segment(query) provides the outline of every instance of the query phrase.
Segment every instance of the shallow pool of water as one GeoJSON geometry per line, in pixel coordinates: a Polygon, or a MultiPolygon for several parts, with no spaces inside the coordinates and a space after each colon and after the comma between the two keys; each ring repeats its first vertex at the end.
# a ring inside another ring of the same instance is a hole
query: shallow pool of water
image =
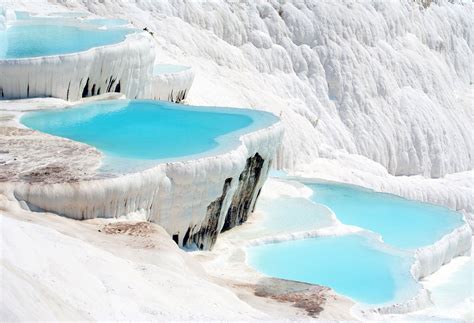
{"type": "Polygon", "coordinates": [[[260,111],[239,109],[219,109],[200,107],[184,106],[162,101],[140,100],[114,100],[90,103],[68,109],[49,110],[28,113],[21,118],[21,122],[28,127],[47,133],[92,145],[109,156],[140,160],[157,160],[170,159],[229,149],[238,143],[239,135],[274,123],[279,119],[271,114],[260,111]]]}
{"type": "Polygon", "coordinates": [[[411,253],[384,250],[384,248],[368,238],[357,235],[347,235],[338,237],[321,237],[261,245],[247,249],[247,262],[259,271],[267,275],[279,278],[300,281],[327,286],[332,288],[337,292],[347,296],[359,302],[367,304],[380,304],[389,303],[415,296],[420,287],[410,274],[410,267],[413,261],[411,253]]]}
{"type": "Polygon", "coordinates": [[[456,228],[464,224],[461,214],[439,206],[404,199],[394,195],[376,192],[356,186],[333,183],[319,182],[321,183],[304,183],[315,192],[311,198],[314,202],[323,204],[333,210],[339,220],[345,224],[358,226],[380,234],[385,242],[395,247],[406,249],[414,249],[432,244],[456,228]]]}
{"type": "Polygon", "coordinates": [[[303,198],[285,196],[281,196],[277,198],[269,198],[262,195],[258,201],[255,212],[245,225],[245,229],[240,231],[236,236],[237,239],[250,240],[273,236],[283,236],[298,232],[314,231],[315,230],[329,227],[333,225],[335,221],[330,210],[326,207],[303,198]]]}
{"type": "Polygon", "coordinates": [[[0,59],[9,59],[28,58],[72,53],[84,51],[91,48],[118,43],[124,40],[126,35],[135,31],[134,29],[126,28],[101,29],[94,27],[80,27],[61,23],[61,21],[55,19],[45,18],[49,23],[39,23],[15,24],[4,30],[0,30],[0,59]]]}

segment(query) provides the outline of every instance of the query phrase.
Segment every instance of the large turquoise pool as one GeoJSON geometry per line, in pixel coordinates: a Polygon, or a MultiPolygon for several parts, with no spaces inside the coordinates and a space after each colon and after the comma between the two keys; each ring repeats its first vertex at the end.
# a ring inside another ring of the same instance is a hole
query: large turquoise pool
{"type": "Polygon", "coordinates": [[[47,133],[92,145],[110,157],[140,160],[161,160],[176,159],[229,149],[238,143],[239,135],[248,132],[271,125],[278,120],[273,114],[253,110],[184,106],[162,101],[140,100],[112,100],[91,103],[67,109],[41,111],[28,113],[21,118],[21,122],[28,127],[47,133]]]}
{"type": "MultiPolygon", "coordinates": [[[[327,237],[319,237],[268,244],[247,248],[247,262],[259,271],[269,276],[324,285],[359,302],[372,305],[402,302],[414,296],[419,289],[410,272],[410,268],[413,263],[415,249],[433,244],[445,235],[464,224],[461,214],[442,207],[408,200],[389,194],[380,193],[360,187],[338,183],[318,181],[309,182],[303,179],[299,179],[314,192],[308,200],[289,196],[263,197],[256,209],[264,215],[258,226],[265,234],[261,235],[311,231],[331,226],[331,214],[316,206],[323,205],[331,209],[340,222],[372,231],[376,234],[347,235],[327,237]],[[375,239],[378,234],[384,242],[375,239]]],[[[278,174],[281,179],[286,177],[278,174]]]]}
{"type": "Polygon", "coordinates": [[[124,40],[126,35],[135,31],[134,29],[126,28],[101,29],[94,26],[85,26],[63,24],[52,19],[46,19],[51,21],[51,23],[35,23],[15,24],[4,30],[0,30],[0,59],[11,59],[28,58],[72,53],[84,51],[91,48],[118,43],[124,40]]]}
{"type": "Polygon", "coordinates": [[[394,195],[375,192],[364,188],[336,183],[305,183],[313,190],[312,201],[325,205],[333,211],[339,220],[345,224],[354,225],[380,234],[384,242],[398,248],[413,249],[426,246],[432,244],[464,223],[461,214],[440,206],[404,199],[394,195]]]}
{"type": "Polygon", "coordinates": [[[339,237],[323,237],[289,241],[262,245],[247,249],[247,260],[249,264],[267,275],[279,278],[307,282],[331,287],[337,292],[350,297],[357,301],[368,304],[382,304],[415,296],[418,291],[419,287],[409,272],[412,261],[412,256],[399,252],[388,252],[369,239],[359,235],[348,235],[339,237]]]}

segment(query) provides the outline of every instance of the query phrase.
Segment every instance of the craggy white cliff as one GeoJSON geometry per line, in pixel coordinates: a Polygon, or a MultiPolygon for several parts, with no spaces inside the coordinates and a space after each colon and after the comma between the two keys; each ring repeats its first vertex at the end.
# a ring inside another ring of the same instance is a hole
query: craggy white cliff
{"type": "Polygon", "coordinates": [[[471,107],[461,104],[461,100],[473,80],[473,51],[474,5],[469,1],[434,1],[426,8],[411,0],[371,1],[250,1],[246,2],[224,1],[206,2],[170,1],[150,1],[132,2],[121,0],[111,2],[58,0],[57,3],[76,10],[87,10],[97,14],[126,17],[136,24],[155,30],[161,56],[176,57],[207,75],[198,77],[196,86],[190,98],[195,103],[256,106],[281,113],[287,129],[279,166],[297,168],[319,157],[319,147],[324,144],[368,157],[384,166],[390,174],[399,175],[423,174],[432,177],[472,169],[474,160],[471,125],[474,121],[471,107]]]}
{"type": "Polygon", "coordinates": [[[74,320],[80,321],[123,320],[164,321],[225,320],[262,321],[271,317],[245,303],[219,283],[212,282],[199,264],[173,243],[163,229],[150,223],[140,222],[135,224],[82,221],[73,221],[49,214],[7,216],[0,207],[0,227],[2,231],[0,238],[0,266],[2,290],[0,300],[0,316],[3,321],[51,321],[74,320]],[[202,297],[204,290],[206,297],[202,297]]]}

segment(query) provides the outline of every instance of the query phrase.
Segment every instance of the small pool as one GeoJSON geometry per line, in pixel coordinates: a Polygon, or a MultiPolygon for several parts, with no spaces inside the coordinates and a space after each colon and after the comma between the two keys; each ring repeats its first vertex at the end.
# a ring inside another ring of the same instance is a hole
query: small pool
{"type": "Polygon", "coordinates": [[[28,127],[47,133],[92,145],[110,157],[116,157],[135,160],[169,160],[194,157],[229,149],[238,144],[240,134],[252,131],[269,126],[278,121],[276,116],[262,111],[239,109],[184,106],[167,102],[146,100],[113,100],[90,103],[67,109],[41,111],[28,113],[21,118],[21,122],[28,127]]]}
{"type": "Polygon", "coordinates": [[[154,66],[153,75],[176,73],[184,71],[190,69],[190,67],[188,66],[180,65],[162,64],[158,64],[154,66]]]}
{"type": "MultiPolygon", "coordinates": [[[[313,207],[317,205],[329,207],[341,223],[357,226],[369,230],[382,237],[383,242],[366,233],[314,238],[273,243],[247,248],[247,263],[264,274],[274,277],[324,285],[361,303],[372,305],[389,304],[403,302],[415,296],[421,287],[412,277],[410,269],[414,261],[414,249],[433,244],[445,235],[464,224],[461,214],[442,207],[408,200],[389,194],[380,193],[360,187],[338,183],[318,181],[309,183],[302,179],[298,179],[314,192],[309,201],[301,198],[283,196],[276,198],[262,199],[257,207],[267,216],[257,226],[260,231],[271,234],[288,233],[302,231],[310,231],[332,225],[329,212],[313,207]]],[[[275,174],[282,178],[285,174],[275,174]]]]}
{"type": "Polygon", "coordinates": [[[376,242],[360,235],[348,235],[337,237],[323,237],[289,241],[262,245],[253,247],[247,249],[247,262],[259,271],[267,275],[279,278],[299,281],[327,286],[339,293],[347,296],[359,302],[372,305],[390,303],[416,296],[419,289],[419,285],[410,274],[410,268],[413,261],[412,254],[408,253],[386,250],[376,242]]]}
{"type": "Polygon", "coordinates": [[[0,59],[15,59],[67,54],[84,51],[91,48],[118,43],[124,40],[127,34],[137,31],[130,28],[123,28],[101,29],[97,26],[84,24],[84,27],[78,24],[66,23],[62,23],[58,20],[53,18],[43,18],[40,23],[33,20],[27,23],[20,23],[14,24],[3,30],[0,29],[0,59]]]}
{"type": "Polygon", "coordinates": [[[345,224],[358,226],[380,234],[386,243],[398,248],[413,249],[433,244],[445,235],[464,224],[461,214],[440,206],[408,200],[389,194],[380,193],[359,187],[335,183],[304,183],[314,191],[311,199],[315,202],[325,205],[333,211],[339,220],[345,224]]]}

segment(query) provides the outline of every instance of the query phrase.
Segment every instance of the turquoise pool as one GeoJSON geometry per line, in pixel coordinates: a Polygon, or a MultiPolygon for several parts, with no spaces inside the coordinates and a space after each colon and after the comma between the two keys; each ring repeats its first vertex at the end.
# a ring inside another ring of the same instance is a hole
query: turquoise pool
{"type": "Polygon", "coordinates": [[[464,224],[461,214],[448,209],[430,204],[403,199],[394,195],[375,192],[364,188],[336,183],[318,182],[320,183],[304,183],[314,191],[311,199],[315,202],[325,205],[333,210],[339,220],[345,224],[358,226],[380,234],[384,242],[398,248],[407,249],[414,249],[432,244],[456,228],[464,224]]]}
{"type": "Polygon", "coordinates": [[[21,118],[21,122],[28,127],[47,133],[92,145],[110,157],[115,157],[138,160],[168,160],[200,155],[228,149],[237,144],[241,134],[265,127],[277,122],[278,118],[269,113],[253,110],[184,106],[162,101],[140,100],[112,100],[90,103],[67,109],[41,111],[28,113],[21,118]]]}
{"type": "Polygon", "coordinates": [[[125,28],[100,29],[93,25],[80,27],[77,25],[60,23],[54,19],[45,18],[45,21],[51,21],[51,23],[35,23],[34,20],[30,23],[15,24],[4,30],[0,30],[0,59],[12,59],[27,58],[56,55],[61,54],[67,54],[84,51],[91,48],[118,43],[124,40],[127,34],[135,32],[135,29],[125,28]]]}
{"type": "Polygon", "coordinates": [[[253,247],[247,249],[247,262],[259,271],[267,275],[279,278],[307,282],[331,287],[337,292],[364,304],[380,304],[389,303],[415,296],[419,289],[419,285],[410,274],[410,269],[413,259],[410,253],[384,250],[377,242],[358,235],[348,235],[337,237],[323,237],[289,241],[262,245],[253,247]]]}
{"type": "MultiPolygon", "coordinates": [[[[432,244],[456,228],[465,225],[461,214],[442,207],[408,200],[389,194],[380,193],[360,187],[338,183],[318,181],[309,183],[304,179],[290,178],[302,182],[314,192],[309,201],[299,198],[284,196],[260,201],[258,208],[265,216],[254,231],[259,230],[268,234],[275,234],[314,230],[332,225],[327,211],[319,210],[310,204],[323,205],[331,209],[341,223],[353,225],[372,231],[382,237],[383,242],[361,235],[350,235],[322,237],[268,244],[247,248],[247,262],[259,271],[269,276],[324,285],[361,303],[372,305],[401,302],[414,296],[419,289],[410,272],[415,249],[432,244]]],[[[280,178],[286,178],[284,173],[271,173],[280,178]]]]}

